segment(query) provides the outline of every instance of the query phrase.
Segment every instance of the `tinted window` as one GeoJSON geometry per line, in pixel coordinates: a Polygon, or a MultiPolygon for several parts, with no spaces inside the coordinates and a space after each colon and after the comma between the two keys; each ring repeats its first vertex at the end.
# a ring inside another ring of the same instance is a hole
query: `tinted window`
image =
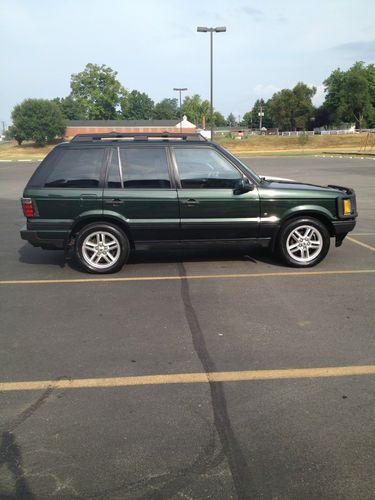
{"type": "Polygon", "coordinates": [[[108,188],[120,188],[122,187],[121,182],[119,166],[118,159],[118,150],[116,149],[112,149],[111,154],[111,158],[109,163],[107,184],[108,188]]]}
{"type": "Polygon", "coordinates": [[[170,183],[166,153],[165,148],[120,148],[120,155],[122,168],[124,187],[127,188],[170,188],[170,183]]]}
{"type": "Polygon", "coordinates": [[[226,160],[218,153],[215,150],[207,148],[175,148],[174,150],[182,187],[186,189],[204,188],[229,189],[234,189],[242,177],[240,173],[226,160]]]}
{"type": "Polygon", "coordinates": [[[87,188],[97,187],[99,185],[100,173],[104,155],[104,149],[93,148],[87,149],[69,149],[62,151],[56,160],[52,171],[47,178],[45,185],[47,187],[87,188]]]}

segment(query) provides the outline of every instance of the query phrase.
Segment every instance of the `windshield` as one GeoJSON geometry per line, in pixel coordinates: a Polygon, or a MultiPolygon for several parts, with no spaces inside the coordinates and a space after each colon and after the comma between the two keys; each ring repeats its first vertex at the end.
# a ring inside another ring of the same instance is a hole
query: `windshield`
{"type": "Polygon", "coordinates": [[[262,182],[262,180],[260,176],[256,173],[248,166],[237,157],[232,154],[226,149],[225,148],[226,153],[234,160],[240,163],[246,171],[248,171],[253,178],[259,182],[262,182]]]}

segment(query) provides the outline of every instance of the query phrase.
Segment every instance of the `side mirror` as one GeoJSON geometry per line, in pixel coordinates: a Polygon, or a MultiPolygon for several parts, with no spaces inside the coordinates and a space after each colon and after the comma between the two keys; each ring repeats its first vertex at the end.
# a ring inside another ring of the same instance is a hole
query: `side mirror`
{"type": "Polygon", "coordinates": [[[251,191],[254,189],[254,185],[250,182],[248,178],[244,177],[240,179],[233,191],[234,195],[240,195],[251,191]]]}

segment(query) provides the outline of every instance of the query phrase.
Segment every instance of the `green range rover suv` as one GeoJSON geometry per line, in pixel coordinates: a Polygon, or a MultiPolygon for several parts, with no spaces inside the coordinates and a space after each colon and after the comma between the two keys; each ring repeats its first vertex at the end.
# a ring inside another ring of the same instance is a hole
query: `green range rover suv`
{"type": "Polygon", "coordinates": [[[275,250],[286,264],[296,267],[307,267],[315,265],[325,257],[329,249],[331,237],[335,237],[336,246],[340,246],[347,233],[354,228],[357,215],[355,192],[349,188],[332,185],[325,187],[291,181],[260,177],[226,150],[196,134],[110,134],[80,134],[69,142],[60,144],[44,159],[30,179],[23,193],[22,204],[27,224],[21,231],[21,237],[33,245],[46,249],[73,249],[78,260],[87,272],[106,273],[118,271],[127,260],[131,249],[140,245],[173,244],[195,241],[204,244],[221,241],[257,243],[275,250]]]}

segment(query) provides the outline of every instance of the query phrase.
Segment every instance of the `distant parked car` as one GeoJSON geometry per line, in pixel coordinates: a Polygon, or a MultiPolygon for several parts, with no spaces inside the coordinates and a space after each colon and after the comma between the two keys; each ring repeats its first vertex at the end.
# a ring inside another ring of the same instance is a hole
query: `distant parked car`
{"type": "Polygon", "coordinates": [[[354,228],[357,216],[355,192],[350,188],[338,186],[320,186],[292,181],[260,177],[226,150],[196,134],[109,134],[78,135],[71,142],[58,144],[38,167],[24,190],[22,204],[27,223],[21,231],[21,237],[34,245],[46,249],[72,249],[84,269],[89,272],[106,273],[118,271],[128,259],[131,250],[141,244],[182,244],[188,240],[205,244],[215,241],[248,242],[270,247],[278,253],[286,264],[296,267],[307,267],[315,265],[325,257],[329,249],[331,236],[335,238],[336,246],[340,246],[348,232],[354,228]]]}

